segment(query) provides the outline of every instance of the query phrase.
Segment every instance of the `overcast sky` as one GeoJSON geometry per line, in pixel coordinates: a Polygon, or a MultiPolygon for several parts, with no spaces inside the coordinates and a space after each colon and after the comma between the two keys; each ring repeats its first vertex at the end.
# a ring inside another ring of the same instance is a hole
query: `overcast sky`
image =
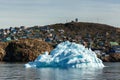
{"type": "Polygon", "coordinates": [[[59,23],[65,23],[66,21],[68,22],[75,19],[76,17],[81,22],[94,22],[106,24],[111,25],[118,27],[120,27],[120,0],[0,0],[0,28],[6,28],[13,27],[17,26],[18,27],[23,25],[26,26],[30,27],[36,25],[45,25],[59,23]]]}

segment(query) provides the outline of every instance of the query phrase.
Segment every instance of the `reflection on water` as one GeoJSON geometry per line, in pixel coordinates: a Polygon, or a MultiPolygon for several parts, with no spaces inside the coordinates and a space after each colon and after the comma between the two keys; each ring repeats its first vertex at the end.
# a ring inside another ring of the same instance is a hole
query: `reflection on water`
{"type": "Polygon", "coordinates": [[[51,68],[43,68],[35,69],[31,68],[33,69],[28,69],[24,68],[24,64],[9,64],[1,63],[0,66],[0,80],[69,80],[67,79],[72,80],[119,80],[120,78],[120,63],[106,63],[104,64],[110,67],[106,67],[102,69],[93,69],[91,68],[87,69],[89,68],[79,69],[70,69],[72,68],[67,69],[51,68]]]}
{"type": "MultiPolygon", "coordinates": [[[[55,69],[51,68],[53,69],[49,68],[44,68],[40,69],[33,70],[37,72],[34,74],[37,74],[33,76],[35,77],[31,77],[35,79],[38,78],[42,80],[69,80],[67,79],[73,80],[88,79],[95,79],[98,74],[96,74],[96,72],[100,72],[99,73],[103,71],[101,70],[93,70],[83,69],[85,70],[81,69],[55,69]],[[87,74],[87,78],[86,76],[87,74]]],[[[30,71],[31,73],[31,70],[28,70],[28,73],[30,71]]],[[[30,73],[29,75],[34,75],[30,73]]]]}

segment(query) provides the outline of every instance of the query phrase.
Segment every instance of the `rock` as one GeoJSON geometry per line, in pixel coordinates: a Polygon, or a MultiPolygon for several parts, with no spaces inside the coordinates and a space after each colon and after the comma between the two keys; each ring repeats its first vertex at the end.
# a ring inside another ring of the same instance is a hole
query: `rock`
{"type": "Polygon", "coordinates": [[[4,42],[0,42],[0,60],[1,62],[6,54],[6,53],[5,49],[8,45],[7,41],[6,43],[4,42]]]}
{"type": "Polygon", "coordinates": [[[3,61],[12,62],[23,62],[32,61],[39,55],[45,52],[46,51],[50,52],[52,48],[49,44],[45,42],[38,39],[20,39],[22,40],[14,41],[10,42],[6,48],[6,50],[5,48],[6,54],[3,60],[3,61]]]}
{"type": "Polygon", "coordinates": [[[110,61],[113,62],[120,62],[120,53],[113,53],[115,54],[110,54],[110,61]]]}
{"type": "Polygon", "coordinates": [[[110,61],[110,57],[108,56],[106,56],[99,59],[102,59],[103,62],[109,62],[110,61]]]}
{"type": "Polygon", "coordinates": [[[5,50],[6,47],[8,46],[9,42],[0,42],[0,47],[5,50]]]}
{"type": "Polygon", "coordinates": [[[105,56],[104,58],[101,59],[105,62],[120,62],[120,53],[111,53],[113,54],[109,54],[109,56],[105,56]]]}
{"type": "Polygon", "coordinates": [[[0,61],[2,61],[5,55],[6,54],[4,49],[0,47],[0,61]]]}

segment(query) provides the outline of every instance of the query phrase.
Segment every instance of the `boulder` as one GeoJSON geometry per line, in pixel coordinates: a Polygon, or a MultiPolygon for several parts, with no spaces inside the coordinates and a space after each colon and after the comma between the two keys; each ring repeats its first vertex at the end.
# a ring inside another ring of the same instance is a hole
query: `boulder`
{"type": "Polygon", "coordinates": [[[49,44],[41,40],[37,39],[23,39],[19,40],[10,42],[9,43],[5,50],[6,51],[6,55],[4,56],[3,61],[10,62],[25,62],[32,61],[39,55],[45,52],[46,51],[50,52],[52,48],[49,44]]]}

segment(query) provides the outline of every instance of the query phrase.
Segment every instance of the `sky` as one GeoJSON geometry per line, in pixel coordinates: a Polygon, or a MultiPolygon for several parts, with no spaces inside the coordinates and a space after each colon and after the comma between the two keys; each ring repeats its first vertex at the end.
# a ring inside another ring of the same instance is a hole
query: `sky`
{"type": "Polygon", "coordinates": [[[120,27],[120,0],[0,0],[0,28],[18,27],[23,26],[31,27],[37,25],[46,25],[58,23],[64,23],[69,22],[73,20],[75,20],[75,18],[78,18],[78,21],[81,22],[90,22],[106,24],[111,25],[116,27],[120,27]]]}

